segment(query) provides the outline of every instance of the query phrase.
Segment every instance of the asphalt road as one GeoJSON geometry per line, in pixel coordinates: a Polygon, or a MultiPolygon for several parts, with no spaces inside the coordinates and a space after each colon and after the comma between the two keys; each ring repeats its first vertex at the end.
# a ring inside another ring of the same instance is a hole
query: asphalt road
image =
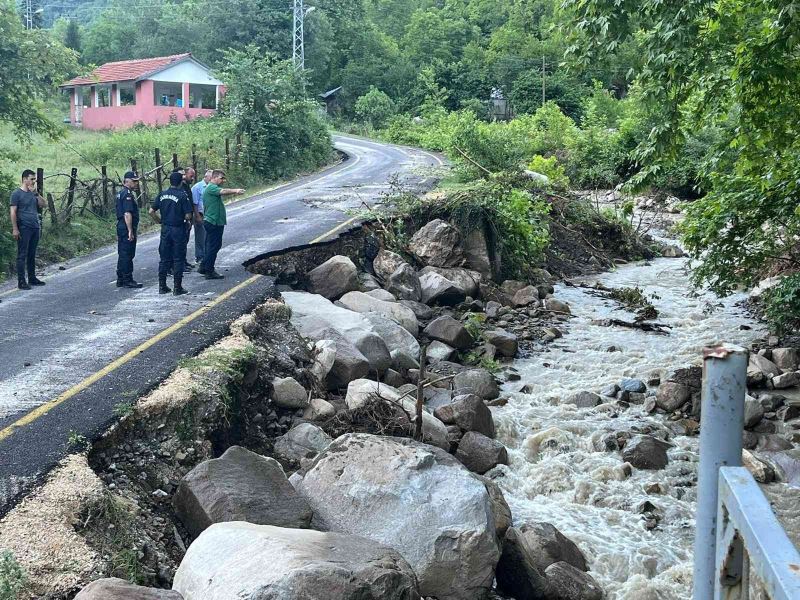
{"type": "MultiPolygon", "coordinates": [[[[255,255],[333,237],[355,219],[351,209],[380,201],[396,178],[409,187],[429,187],[443,161],[429,152],[336,135],[334,145],[348,156],[342,163],[230,206],[217,269],[226,279],[210,282],[196,274],[187,274],[183,281],[190,294],[179,297],[157,294],[158,234],[143,235],[138,243],[134,277],[145,285],[140,291],[115,287],[116,249],[108,246],[83,258],[50,267],[43,273],[47,286],[22,292],[9,285],[0,287],[0,515],[4,514],[68,452],[68,438],[75,433],[92,440],[114,422],[113,406],[139,398],[165,378],[181,358],[195,354],[225,334],[229,323],[275,292],[270,278],[250,275],[241,264],[255,255]]],[[[189,257],[193,257],[193,237],[189,244],[189,257]]]]}

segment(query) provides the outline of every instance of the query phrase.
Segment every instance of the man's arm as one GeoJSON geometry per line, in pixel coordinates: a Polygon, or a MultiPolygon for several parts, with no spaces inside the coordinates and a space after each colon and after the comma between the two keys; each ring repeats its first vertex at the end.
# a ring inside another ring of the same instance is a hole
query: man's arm
{"type": "Polygon", "coordinates": [[[152,219],[156,224],[160,224],[161,222],[160,216],[157,210],[151,207],[149,210],[149,213],[152,219]]]}
{"type": "Polygon", "coordinates": [[[20,236],[20,232],[17,225],[17,205],[10,205],[10,218],[12,226],[12,235],[15,240],[19,240],[20,236]]]}
{"type": "Polygon", "coordinates": [[[132,242],[135,238],[135,234],[133,230],[133,216],[131,212],[124,212],[124,220],[127,227],[128,233],[128,241],[132,242]]]}
{"type": "Polygon", "coordinates": [[[42,209],[46,207],[46,202],[43,196],[37,192],[37,203],[39,208],[42,209]]]}
{"type": "Polygon", "coordinates": [[[245,189],[237,188],[238,189],[229,188],[225,188],[220,190],[220,195],[229,195],[240,194],[245,192],[245,189]]]}

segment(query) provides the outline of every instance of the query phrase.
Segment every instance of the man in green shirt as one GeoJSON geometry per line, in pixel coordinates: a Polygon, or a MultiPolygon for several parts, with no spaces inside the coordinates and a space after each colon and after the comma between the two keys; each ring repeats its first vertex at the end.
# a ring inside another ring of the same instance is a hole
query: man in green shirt
{"type": "Polygon", "coordinates": [[[204,252],[204,257],[198,272],[208,279],[220,279],[225,277],[215,271],[215,261],[222,244],[223,231],[226,224],[226,211],[222,196],[244,193],[245,189],[230,189],[221,187],[226,180],[225,172],[218,170],[214,170],[208,185],[203,192],[202,200],[204,208],[204,228],[206,232],[206,242],[204,252]]]}

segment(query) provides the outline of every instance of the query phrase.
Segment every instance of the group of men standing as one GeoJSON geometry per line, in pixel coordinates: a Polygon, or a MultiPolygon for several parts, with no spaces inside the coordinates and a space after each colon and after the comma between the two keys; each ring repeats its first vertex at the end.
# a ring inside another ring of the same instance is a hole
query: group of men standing
{"type": "MultiPolygon", "coordinates": [[[[195,258],[198,265],[198,273],[211,280],[224,278],[215,269],[217,254],[221,248],[223,231],[226,224],[226,211],[222,196],[243,193],[243,189],[222,188],[226,176],[223,170],[207,170],[202,180],[193,184],[196,172],[191,168],[174,170],[169,177],[170,187],[157,195],[150,206],[149,213],[155,222],[162,224],[159,248],[159,293],[187,294],[182,285],[184,273],[192,270],[192,266],[187,264],[186,255],[190,231],[195,230],[195,258]],[[170,273],[173,277],[173,289],[167,287],[167,278],[170,273]]],[[[118,250],[117,287],[138,288],[142,286],[133,279],[133,260],[135,255],[137,226],[139,218],[135,192],[138,188],[139,176],[131,170],[125,174],[122,188],[116,199],[118,250]]]]}
{"type": "MultiPolygon", "coordinates": [[[[244,193],[243,189],[223,188],[226,176],[223,170],[207,170],[202,180],[194,184],[195,172],[192,168],[177,168],[169,176],[170,187],[157,195],[149,209],[150,218],[161,225],[159,249],[159,293],[187,294],[187,290],[182,285],[184,273],[193,270],[192,265],[187,264],[186,253],[191,229],[195,231],[195,258],[199,274],[211,280],[224,278],[215,269],[217,254],[221,248],[223,232],[227,222],[223,196],[244,193]],[[167,276],[173,275],[173,289],[167,286],[167,276]]],[[[28,290],[33,286],[45,285],[35,274],[35,258],[41,230],[40,210],[46,204],[36,187],[36,173],[30,170],[24,170],[20,187],[11,194],[10,209],[13,236],[17,243],[17,269],[19,289],[28,290]]],[[[134,279],[133,274],[140,218],[137,195],[140,177],[133,171],[125,172],[122,189],[116,195],[116,227],[118,256],[116,286],[123,288],[141,288],[142,284],[134,279]]]]}

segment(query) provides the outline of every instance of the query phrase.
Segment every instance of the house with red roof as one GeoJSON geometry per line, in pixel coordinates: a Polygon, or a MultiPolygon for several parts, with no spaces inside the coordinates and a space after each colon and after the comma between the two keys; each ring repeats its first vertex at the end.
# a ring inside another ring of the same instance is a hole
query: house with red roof
{"type": "Polygon", "coordinates": [[[175,121],[186,121],[193,118],[214,115],[224,92],[224,84],[212,76],[208,67],[188,53],[170,56],[105,63],[87,76],[77,77],[59,86],[70,93],[70,122],[75,126],[93,130],[126,128],[136,124],[160,125],[175,121]]]}

